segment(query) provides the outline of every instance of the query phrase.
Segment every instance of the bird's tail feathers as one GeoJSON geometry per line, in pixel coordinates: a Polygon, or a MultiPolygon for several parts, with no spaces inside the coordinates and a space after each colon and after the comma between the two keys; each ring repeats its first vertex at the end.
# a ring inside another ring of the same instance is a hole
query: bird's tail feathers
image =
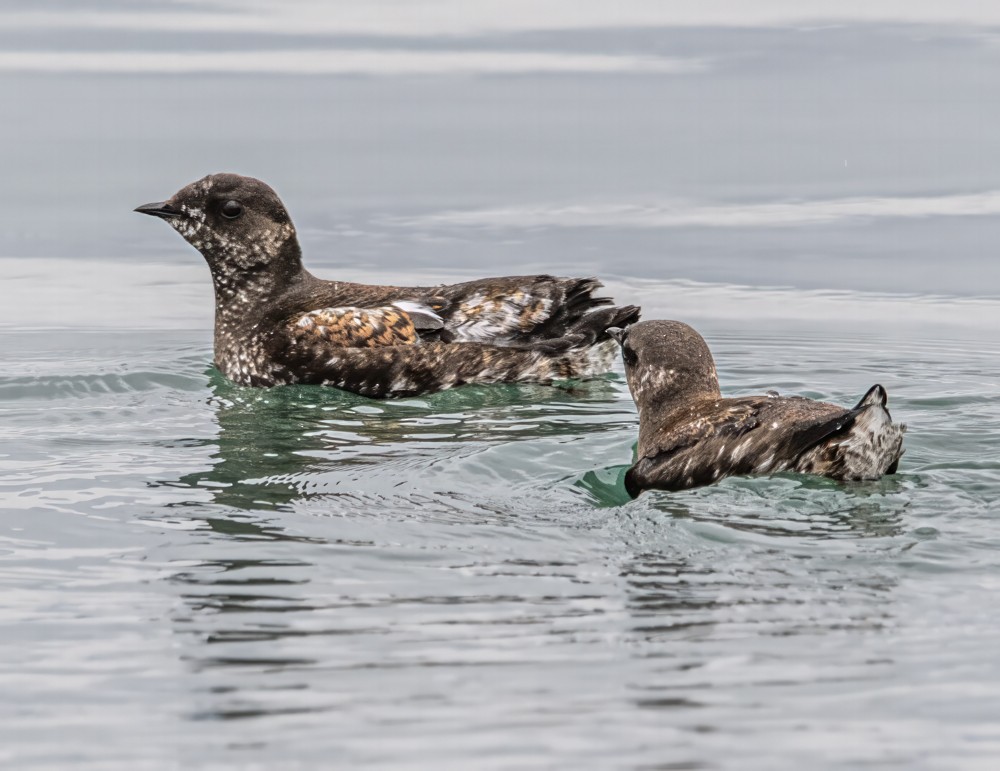
{"type": "Polygon", "coordinates": [[[877,406],[886,407],[888,402],[888,396],[884,387],[879,384],[875,384],[869,389],[854,408],[854,410],[859,410],[865,407],[872,406],[877,406]]]}
{"type": "Polygon", "coordinates": [[[542,340],[529,344],[533,349],[552,353],[577,350],[584,350],[596,345],[613,339],[607,330],[619,327],[624,327],[638,320],[641,311],[638,306],[629,305],[616,307],[600,308],[585,314],[561,337],[542,340]]]}

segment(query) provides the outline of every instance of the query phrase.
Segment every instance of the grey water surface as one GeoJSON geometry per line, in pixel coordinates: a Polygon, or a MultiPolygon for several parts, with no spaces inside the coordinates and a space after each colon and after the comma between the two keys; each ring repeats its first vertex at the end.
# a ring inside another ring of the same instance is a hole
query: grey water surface
{"type": "Polygon", "coordinates": [[[306,768],[587,768],[602,769],[995,768],[1000,754],[1000,260],[1000,16],[982,4],[812,4],[809,12],[765,2],[716,14],[705,4],[512,3],[126,2],[14,3],[0,11],[0,164],[0,352],[0,766],[19,769],[306,768]],[[849,486],[790,474],[629,501],[621,484],[638,428],[620,366],[603,379],[558,387],[477,387],[386,403],[316,387],[236,389],[211,368],[212,292],[202,258],[166,227],[130,210],[221,169],[256,175],[276,186],[297,223],[309,267],[326,278],[421,284],[506,273],[598,274],[619,301],[642,303],[646,317],[684,318],[706,334],[728,396],[772,389],[851,404],[875,381],[887,386],[894,417],[910,425],[899,475],[849,486]]]}

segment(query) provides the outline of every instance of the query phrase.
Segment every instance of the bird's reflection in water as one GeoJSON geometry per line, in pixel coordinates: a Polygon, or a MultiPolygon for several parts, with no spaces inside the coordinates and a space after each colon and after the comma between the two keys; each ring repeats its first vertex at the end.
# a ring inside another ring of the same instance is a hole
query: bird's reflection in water
{"type": "MultiPolygon", "coordinates": [[[[633,541],[636,549],[619,563],[631,619],[629,640],[633,657],[651,661],[641,668],[643,680],[628,683],[636,707],[668,712],[687,729],[710,732],[720,697],[713,689],[739,686],[749,709],[761,690],[799,685],[804,693],[823,682],[863,681],[880,675],[892,655],[861,643],[893,626],[893,599],[896,580],[884,564],[883,549],[870,547],[866,541],[844,542],[853,559],[847,562],[827,548],[816,549],[816,533],[796,533],[772,527],[734,529],[706,520],[696,520],[684,506],[661,506],[634,511],[623,531],[633,541]],[[809,647],[793,641],[802,636],[816,641],[809,647]],[[661,508],[669,510],[670,518],[664,521],[661,508]]],[[[844,513],[842,521],[852,521],[853,515],[844,513]]]]}
{"type": "Polygon", "coordinates": [[[310,576],[316,567],[307,560],[283,557],[250,559],[219,556],[172,575],[169,581],[179,588],[181,602],[170,617],[179,640],[179,657],[193,675],[194,701],[198,706],[190,719],[242,719],[260,716],[321,711],[326,708],[318,694],[312,692],[306,672],[317,665],[322,657],[313,646],[295,644],[300,638],[332,633],[308,621],[320,607],[312,595],[310,576]]]}
{"type": "Polygon", "coordinates": [[[634,502],[625,489],[624,478],[629,466],[619,465],[586,472],[573,483],[598,507],[632,506],[659,510],[680,517],[720,523],[730,528],[769,535],[811,536],[817,538],[866,537],[892,537],[901,535],[905,531],[904,512],[909,504],[904,494],[915,482],[896,475],[873,482],[843,483],[817,476],[788,474],[764,478],[730,478],[715,486],[680,492],[648,491],[634,502]]]}
{"type": "MultiPolygon", "coordinates": [[[[397,611],[389,600],[383,612],[377,590],[362,598],[339,582],[378,565],[379,581],[412,581],[407,570],[394,568],[396,554],[411,558],[418,552],[382,544],[351,542],[337,543],[333,538],[407,532],[372,521],[370,490],[389,490],[407,473],[413,480],[410,487],[428,498],[420,507],[422,524],[446,494],[427,478],[435,462],[480,447],[532,452],[531,438],[545,437],[544,450],[587,433],[607,432],[608,447],[618,447],[634,427],[634,412],[619,399],[621,384],[597,381],[570,392],[544,387],[471,388],[400,402],[377,402],[330,389],[299,387],[249,391],[214,382],[212,404],[218,424],[214,465],[173,483],[197,492],[185,506],[220,536],[201,547],[191,565],[170,577],[183,599],[173,617],[186,664],[197,673],[201,697],[197,717],[227,718],[329,710],[328,694],[310,686],[310,671],[339,662],[339,652],[351,650],[355,667],[369,645],[378,647],[397,611]],[[285,512],[318,499],[324,513],[340,500],[356,516],[324,525],[285,512]],[[331,642],[342,635],[361,635],[342,647],[331,642]],[[311,522],[304,535],[294,523],[311,522]]],[[[642,707],[661,709],[698,703],[697,690],[678,691],[672,678],[685,667],[693,671],[707,660],[694,644],[722,627],[739,634],[748,612],[764,619],[751,633],[756,637],[822,630],[824,625],[802,610],[819,601],[837,610],[834,583],[846,580],[809,555],[807,541],[853,535],[891,535],[898,526],[898,511],[886,516],[874,503],[891,500],[891,490],[814,489],[800,479],[744,480],[679,496],[652,494],[614,510],[611,521],[619,522],[627,556],[617,561],[625,590],[626,631],[637,657],[664,659],[649,682],[631,684],[642,707]],[[733,538],[741,539],[741,549],[726,551],[733,538]]],[[[440,478],[472,499],[502,495],[506,470],[484,480],[462,478],[471,466],[448,467],[440,478]]],[[[877,623],[879,612],[873,603],[868,621],[829,614],[833,624],[877,623]]],[[[855,578],[877,589],[879,574],[863,568],[855,578]]],[[[531,474],[533,490],[544,486],[531,474]]]]}
{"type": "MultiPolygon", "coordinates": [[[[357,635],[377,641],[387,634],[395,600],[370,587],[366,596],[357,596],[354,576],[379,565],[379,581],[404,586],[411,579],[405,566],[396,565],[392,555],[424,554],[411,546],[350,539],[408,532],[405,525],[398,527],[372,501],[407,474],[410,500],[426,497],[415,510],[432,522],[434,507],[448,506],[447,494],[425,479],[427,469],[441,459],[475,457],[480,448],[506,448],[539,436],[559,440],[605,430],[617,417],[607,407],[622,387],[610,381],[594,381],[566,388],[516,386],[466,387],[424,398],[382,403],[332,389],[301,386],[260,390],[238,388],[213,379],[211,401],[218,427],[212,466],[167,483],[194,493],[176,506],[217,536],[190,550],[201,557],[167,579],[178,588],[181,600],[172,618],[186,666],[198,675],[199,710],[192,718],[234,719],[292,712],[322,712],[330,695],[311,688],[309,672],[338,658],[337,650],[363,651],[368,643],[355,640],[340,647],[330,639],[357,635]],[[322,517],[339,505],[352,514],[348,521],[289,516],[306,503],[308,511],[322,517]]],[[[454,479],[448,467],[442,477],[471,500],[496,498],[505,491],[485,488],[480,480],[454,479]]]]}
{"type": "Polygon", "coordinates": [[[720,487],[696,491],[689,500],[671,500],[669,495],[659,494],[653,496],[648,505],[658,509],[708,522],[720,523],[731,529],[760,535],[817,539],[858,538],[890,538],[901,536],[905,530],[904,514],[908,504],[907,498],[897,494],[906,487],[904,482],[890,478],[871,483],[840,483],[823,478],[804,475],[783,475],[769,478],[728,480],[720,487]]]}
{"type": "Polygon", "coordinates": [[[799,661],[783,660],[784,650],[802,650],[785,641],[806,634],[836,647],[845,635],[877,633],[892,625],[892,597],[897,581],[884,563],[885,552],[906,549],[906,493],[919,481],[899,475],[871,483],[843,484],[816,477],[792,475],[752,479],[730,479],[717,486],[679,493],[651,492],[632,502],[623,486],[626,464],[587,473],[576,482],[597,506],[616,507],[617,534],[627,549],[619,565],[631,621],[630,645],[634,656],[657,662],[643,669],[645,679],[629,684],[635,706],[667,713],[692,731],[712,731],[713,685],[726,686],[727,671],[714,669],[717,660],[740,660],[739,677],[747,677],[746,690],[794,680],[787,667],[798,670],[804,692],[814,687],[809,678],[837,681],[873,678],[892,658],[857,645],[834,663],[808,653],[799,661]]]}
{"type": "Polygon", "coordinates": [[[538,386],[465,387],[424,397],[395,401],[376,401],[331,388],[304,386],[252,389],[235,387],[215,376],[212,401],[218,425],[216,461],[209,469],[197,471],[169,484],[208,491],[214,503],[245,510],[281,509],[297,501],[328,497],[363,495],[370,484],[371,493],[381,493],[398,483],[399,476],[448,454],[448,445],[491,446],[533,438],[574,437],[607,429],[607,403],[617,392],[617,385],[607,380],[590,381],[565,388],[538,386]]]}

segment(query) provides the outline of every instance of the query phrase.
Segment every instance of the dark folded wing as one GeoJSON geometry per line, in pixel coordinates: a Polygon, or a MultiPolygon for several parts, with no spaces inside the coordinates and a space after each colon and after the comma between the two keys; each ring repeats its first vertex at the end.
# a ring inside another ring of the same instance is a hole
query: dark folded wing
{"type": "Polygon", "coordinates": [[[825,439],[849,427],[856,413],[834,405],[797,397],[764,397],[714,400],[701,405],[691,412],[689,419],[671,424],[640,441],[640,457],[627,475],[626,486],[633,495],[646,488],[676,490],[710,484],[726,476],[771,473],[791,469],[802,454],[825,439]]]}
{"type": "Polygon", "coordinates": [[[640,458],[649,458],[662,455],[669,455],[697,445],[703,445],[707,442],[724,443],[741,437],[759,425],[763,399],[753,397],[740,399],[721,399],[699,405],[685,414],[683,420],[672,420],[661,426],[652,426],[648,434],[644,433],[640,438],[639,449],[640,458]]]}

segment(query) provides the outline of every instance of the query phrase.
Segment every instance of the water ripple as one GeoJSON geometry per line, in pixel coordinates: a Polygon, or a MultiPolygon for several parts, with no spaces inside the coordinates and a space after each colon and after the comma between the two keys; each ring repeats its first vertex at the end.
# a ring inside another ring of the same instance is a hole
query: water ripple
{"type": "MultiPolygon", "coordinates": [[[[790,709],[811,740],[841,743],[856,733],[857,693],[907,753],[929,749],[906,725],[938,710],[938,671],[948,672],[949,708],[976,714],[988,698],[975,684],[991,672],[997,630],[981,615],[996,588],[1000,535],[993,523],[999,482],[995,355],[987,345],[919,341],[888,348],[879,341],[800,332],[772,336],[708,329],[726,393],[753,393],[771,387],[849,404],[876,378],[888,387],[894,415],[911,425],[900,474],[880,481],[847,485],[795,475],[729,480],[710,488],[629,500],[620,483],[636,438],[636,414],[621,375],[564,389],[533,387],[468,388],[400,402],[378,402],[324,388],[237,389],[207,370],[202,344],[180,339],[150,347],[139,333],[73,356],[43,345],[0,382],[8,430],[0,442],[0,487],[7,529],[0,537],[0,578],[8,597],[0,628],[8,644],[0,682],[46,716],[21,709],[6,722],[24,738],[58,721],[79,748],[110,718],[158,746],[148,715],[169,715],[199,752],[224,735],[229,759],[259,751],[262,733],[290,738],[323,735],[336,713],[338,744],[363,759],[378,732],[365,713],[393,726],[398,744],[418,749],[451,736],[454,725],[479,750],[548,720],[579,747],[621,746],[616,736],[659,747],[666,729],[700,758],[751,714],[766,714],[783,736],[790,709]],[[978,644],[956,651],[951,627],[977,638],[978,644]],[[157,701],[137,724],[134,705],[151,700],[157,701]]],[[[38,744],[23,739],[20,758],[43,763],[38,744]]],[[[142,766],[142,751],[120,751],[142,766]]],[[[984,747],[997,737],[984,726],[984,747]]]]}

